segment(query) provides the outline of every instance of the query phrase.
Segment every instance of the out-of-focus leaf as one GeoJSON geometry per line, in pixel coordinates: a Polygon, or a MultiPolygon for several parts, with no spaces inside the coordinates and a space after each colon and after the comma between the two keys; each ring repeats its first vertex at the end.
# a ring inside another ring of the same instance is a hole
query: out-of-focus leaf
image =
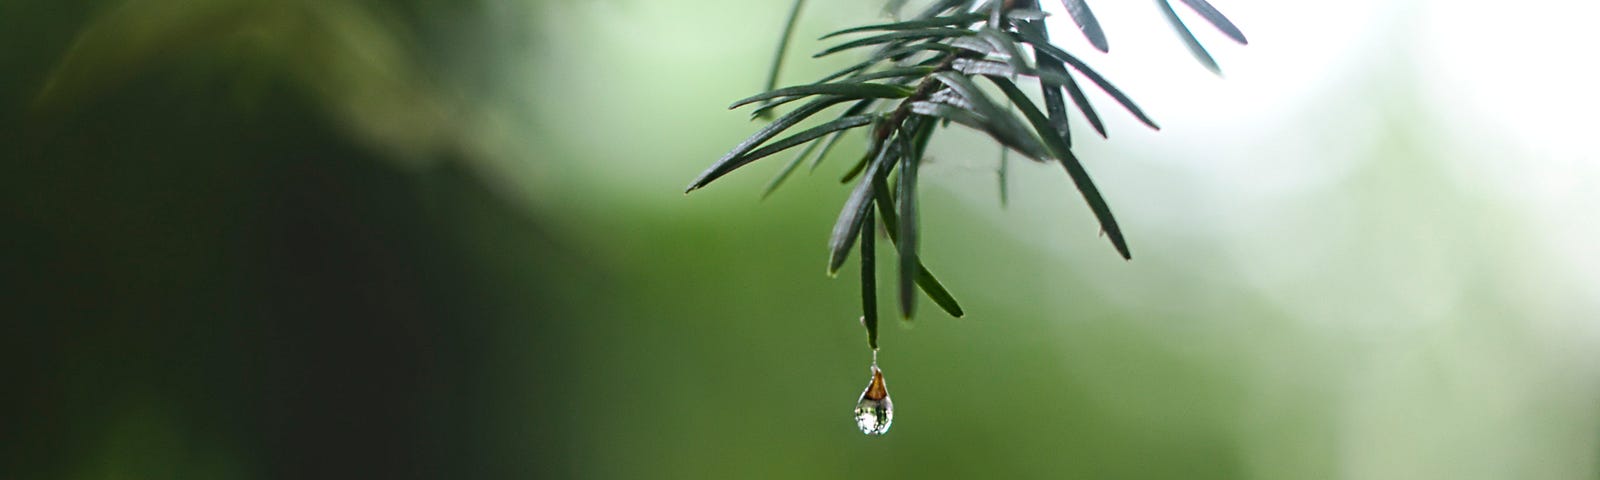
{"type": "Polygon", "coordinates": [[[873,158],[877,156],[875,149],[869,149],[867,154],[865,155],[842,176],[840,180],[840,184],[852,182],[860,173],[864,171],[873,158]]]}
{"type": "Polygon", "coordinates": [[[1205,19],[1231,39],[1238,43],[1247,45],[1248,41],[1240,29],[1236,26],[1223,14],[1205,0],[1181,0],[1187,5],[1198,13],[1205,19]]]}
{"type": "MultiPolygon", "coordinates": [[[[996,171],[997,186],[1000,206],[1005,209],[1009,204],[1008,178],[1008,172],[1010,160],[1010,149],[1000,145],[998,156],[998,163],[996,171]]],[[[1015,106],[1015,99],[1011,99],[1008,103],[1007,107],[1008,111],[1015,106]]],[[[1040,132],[1041,136],[1051,134],[1054,132],[1040,132]]],[[[1009,79],[1009,76],[1000,75],[1000,77],[1009,79]]]]}
{"type": "Polygon", "coordinates": [[[1094,131],[1104,138],[1108,136],[1103,122],[1095,109],[1077,83],[1064,69],[1060,73],[1065,80],[1063,87],[1075,105],[1090,124],[1094,131]]]}
{"type": "MultiPolygon", "coordinates": [[[[99,6],[88,10],[73,39],[58,39],[64,47],[47,77],[23,79],[24,85],[40,81],[32,107],[41,120],[81,109],[130,81],[146,78],[149,71],[175,65],[215,64],[215,59],[293,83],[292,90],[307,95],[306,101],[332,116],[331,121],[347,126],[351,139],[385,152],[384,158],[411,166],[462,145],[471,130],[460,128],[462,100],[442,93],[426,79],[434,76],[400,30],[382,14],[385,8],[372,2],[330,1],[263,2],[248,0],[216,0],[200,2],[157,0],[125,0],[92,3],[99,6]]],[[[12,70],[15,51],[57,44],[56,40],[41,39],[39,45],[13,45],[0,58],[0,76],[28,76],[25,72],[12,70]]],[[[28,2],[0,2],[0,18],[28,23],[26,8],[11,8],[28,2]]],[[[68,2],[38,3],[68,13],[68,2]]]]}
{"type": "MultiPolygon", "coordinates": [[[[754,120],[765,116],[767,112],[792,102],[813,97],[809,96],[796,95],[794,96],[782,97],[765,103],[751,112],[750,118],[754,120]]],[[[858,98],[856,103],[841,116],[846,116],[858,114],[863,112],[879,99],[877,98],[858,98]]]]}
{"type": "Polygon", "coordinates": [[[1062,0],[1072,18],[1082,32],[1094,47],[1102,52],[1109,52],[1108,43],[1104,33],[1097,19],[1084,0],[1062,0]]]}
{"type": "Polygon", "coordinates": [[[919,273],[916,278],[917,285],[934,303],[951,316],[955,318],[960,318],[964,316],[964,312],[962,308],[953,296],[925,266],[921,266],[919,273]]]}
{"type": "Polygon", "coordinates": [[[901,134],[902,149],[906,151],[900,158],[900,169],[897,189],[899,213],[898,223],[899,237],[897,244],[900,262],[899,275],[899,294],[902,317],[908,319],[913,318],[916,296],[915,278],[920,269],[917,252],[918,233],[917,228],[917,200],[915,194],[918,167],[920,162],[919,152],[911,146],[912,139],[901,134]]]}
{"type": "MultiPolygon", "coordinates": [[[[1071,139],[1070,126],[1068,122],[1068,115],[1062,93],[1064,86],[1047,84],[1042,86],[1042,96],[1055,131],[1067,145],[1071,146],[1071,139]]],[[[1057,67],[1048,67],[1053,69],[1057,67]]]]}
{"type": "Polygon", "coordinates": [[[833,105],[849,100],[845,97],[833,96],[822,96],[776,119],[737,145],[694,180],[686,190],[686,194],[700,188],[746,163],[740,161],[749,151],[809,117],[833,105]]]}
{"type": "Polygon", "coordinates": [[[861,282],[863,315],[862,322],[868,333],[868,340],[870,348],[877,349],[878,327],[876,288],[875,246],[876,224],[873,214],[870,208],[864,214],[863,226],[860,230],[861,252],[861,282]]]}
{"type": "MultiPolygon", "coordinates": [[[[973,31],[964,29],[952,28],[928,28],[894,32],[863,38],[834,46],[815,54],[814,59],[860,47],[876,45],[897,41],[927,39],[942,39],[974,35],[973,31]]],[[[880,54],[873,57],[883,56],[880,54]]]]}
{"type": "MultiPolygon", "coordinates": [[[[818,154],[813,159],[808,170],[813,171],[830,152],[847,130],[841,130],[831,134],[829,139],[818,154]]],[[[857,115],[861,114],[871,108],[879,99],[863,99],[858,101],[843,113],[841,117],[857,115]]]]}
{"type": "Polygon", "coordinates": [[[887,0],[883,9],[883,13],[893,18],[899,18],[904,7],[908,2],[908,0],[887,0]]]}
{"type": "Polygon", "coordinates": [[[999,88],[1023,114],[1042,139],[1044,145],[1051,157],[1060,158],[1070,153],[1070,147],[1060,140],[1058,136],[1051,134],[1055,128],[1050,125],[1048,118],[1035,107],[1025,93],[1010,80],[1000,76],[988,76],[987,78],[999,88]]]}
{"type": "Polygon", "coordinates": [[[999,152],[999,164],[997,170],[997,180],[1000,205],[1004,208],[1008,205],[1008,170],[1010,159],[1010,149],[1002,146],[999,152]]]}
{"type": "MultiPolygon", "coordinates": [[[[278,31],[311,30],[310,25],[297,25],[277,19],[288,15],[267,15],[263,6],[245,2],[210,2],[193,5],[152,0],[128,0],[84,23],[44,82],[35,102],[35,109],[72,109],[129,80],[146,69],[172,58],[191,55],[202,48],[229,43],[243,31],[278,31]]],[[[309,12],[293,12],[304,18],[316,18],[309,12]]],[[[348,60],[330,52],[329,58],[348,60]]]]}
{"type": "Polygon", "coordinates": [[[932,73],[936,67],[928,66],[913,66],[911,67],[901,67],[886,69],[881,71],[861,74],[849,77],[850,80],[858,81],[862,81],[883,79],[906,78],[906,77],[919,78],[932,73]]]}
{"type": "Polygon", "coordinates": [[[832,135],[822,148],[820,152],[816,156],[812,157],[812,161],[808,167],[808,171],[814,171],[830,153],[841,138],[845,132],[841,131],[832,135]]]}
{"type": "MultiPolygon", "coordinates": [[[[768,196],[790,176],[795,168],[806,158],[820,146],[826,143],[812,162],[811,169],[813,169],[818,165],[822,158],[826,156],[838,140],[849,129],[843,129],[829,133],[830,139],[826,142],[810,142],[806,148],[779,172],[768,184],[762,196],[764,199],[768,196]]],[[[840,118],[846,118],[859,115],[871,107],[876,99],[865,99],[857,102],[844,112],[840,118]]]]}
{"type": "Polygon", "coordinates": [[[764,90],[770,91],[777,88],[781,69],[787,53],[788,47],[792,40],[794,30],[803,7],[806,0],[795,0],[789,14],[772,63],[764,90]]]}
{"type": "Polygon", "coordinates": [[[769,182],[764,188],[761,197],[764,199],[772,194],[793,172],[804,160],[812,155],[824,142],[811,142],[798,154],[785,165],[769,182]]]}
{"type": "Polygon", "coordinates": [[[810,142],[825,135],[866,125],[871,123],[875,117],[870,115],[858,115],[838,119],[800,132],[751,152],[743,156],[730,167],[730,171],[746,164],[804,143],[810,142]]]}
{"type": "MultiPolygon", "coordinates": [[[[931,300],[949,315],[956,318],[964,317],[964,311],[959,303],[937,278],[921,261],[919,256],[918,261],[920,272],[917,276],[916,283],[931,300]]],[[[881,177],[874,180],[876,184],[874,194],[877,210],[885,225],[898,225],[898,220],[894,210],[894,204],[886,181],[881,177]]],[[[898,242],[898,234],[895,228],[885,228],[892,242],[898,242]]]]}
{"type": "Polygon", "coordinates": [[[1101,227],[1119,253],[1126,259],[1131,259],[1131,254],[1122,235],[1121,230],[1107,204],[1082,165],[1071,152],[1069,147],[1058,138],[1048,134],[1054,129],[1050,124],[1048,118],[1029,102],[1025,94],[1010,80],[999,77],[988,78],[1015,102],[1024,115],[1041,135],[1052,156],[1062,163],[1097,219],[1101,227]]]}
{"type": "MultiPolygon", "coordinates": [[[[1062,95],[1067,85],[1041,79],[1041,92],[1051,123],[1066,145],[1072,146],[1067,109],[1062,95]]],[[[1063,62],[1040,53],[1036,47],[1031,47],[1034,52],[1035,61],[1040,71],[1053,73],[1071,79],[1063,62]]],[[[1026,22],[1019,25],[1018,29],[1025,29],[1048,41],[1049,36],[1043,22],[1026,22]]],[[[1103,133],[1103,126],[1099,126],[1099,119],[1092,109],[1085,109],[1080,105],[1092,125],[1096,125],[1096,130],[1103,133]]],[[[1082,94],[1073,81],[1072,88],[1077,94],[1074,98],[1075,103],[1082,94]]],[[[1002,198],[1006,194],[1002,190],[1002,198]]]]}
{"type": "MultiPolygon", "coordinates": [[[[1018,31],[1018,36],[1028,43],[1034,46],[1036,50],[1049,57],[1062,61],[1071,66],[1104,91],[1142,122],[1153,129],[1159,130],[1159,126],[1152,120],[1126,95],[1114,86],[1103,77],[1085,64],[1080,60],[1030,32],[1018,31]]],[[[1053,82],[1065,84],[1071,80],[1069,76],[1061,78],[1049,78],[1053,82]]],[[[1044,78],[1054,76],[1049,72],[1036,70],[1035,75],[1044,78]]]]}
{"type": "Polygon", "coordinates": [[[817,83],[824,83],[857,74],[887,60],[923,52],[951,52],[960,51],[956,47],[936,42],[920,42],[884,51],[868,59],[835,72],[820,79],[817,83]]]}
{"type": "Polygon", "coordinates": [[[832,83],[805,85],[782,88],[766,92],[742,99],[730,105],[730,109],[765,100],[783,97],[817,95],[822,94],[839,96],[848,99],[883,98],[903,98],[909,96],[914,90],[904,86],[864,82],[852,83],[832,83]]]}
{"type": "Polygon", "coordinates": [[[1009,112],[1001,108],[964,75],[948,72],[937,72],[932,77],[954,90],[972,103],[973,109],[985,122],[986,130],[993,134],[997,133],[1009,139],[1009,142],[1001,142],[1031,147],[1024,153],[1037,158],[1042,151],[1036,147],[1037,142],[1023,125],[1009,112]]]}
{"type": "Polygon", "coordinates": [[[985,133],[1001,144],[1019,152],[1031,159],[1043,161],[1049,158],[1049,154],[1031,135],[1021,138],[993,129],[988,121],[971,111],[956,108],[948,105],[924,101],[912,103],[911,111],[916,114],[931,116],[954,122],[985,133]]]}
{"type": "Polygon", "coordinates": [[[981,14],[961,14],[952,16],[869,25],[840,30],[826,34],[818,39],[825,39],[848,34],[872,31],[898,31],[923,29],[939,27],[966,26],[982,20],[986,17],[981,14]]]}
{"type": "Polygon", "coordinates": [[[1177,15],[1167,0],[1158,0],[1157,2],[1166,18],[1190,52],[1201,64],[1214,73],[1220,74],[1220,68],[1204,47],[1177,15]]]}
{"type": "Polygon", "coordinates": [[[1089,204],[1100,223],[1103,231],[1121,256],[1126,260],[1131,260],[1131,252],[1126,243],[1125,239],[1108,206],[1085,169],[1076,157],[1070,153],[1058,160],[1067,171],[1082,195],[1089,204]]]}
{"type": "Polygon", "coordinates": [[[827,272],[831,275],[835,274],[846,259],[861,228],[866,210],[871,207],[872,191],[874,187],[873,179],[880,175],[885,174],[895,160],[890,154],[892,148],[876,148],[877,154],[866,168],[865,177],[858,183],[847,200],[832,231],[829,244],[830,258],[827,272]]]}

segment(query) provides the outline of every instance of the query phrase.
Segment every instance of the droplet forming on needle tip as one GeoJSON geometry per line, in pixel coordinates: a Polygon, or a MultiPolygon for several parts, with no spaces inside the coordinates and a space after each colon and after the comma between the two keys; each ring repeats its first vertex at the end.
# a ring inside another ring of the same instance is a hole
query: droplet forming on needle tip
{"type": "Polygon", "coordinates": [[[854,411],[857,425],[863,433],[872,436],[884,435],[890,428],[893,418],[893,406],[890,398],[880,369],[875,364],[871,367],[872,375],[871,382],[862,394],[854,411]]]}

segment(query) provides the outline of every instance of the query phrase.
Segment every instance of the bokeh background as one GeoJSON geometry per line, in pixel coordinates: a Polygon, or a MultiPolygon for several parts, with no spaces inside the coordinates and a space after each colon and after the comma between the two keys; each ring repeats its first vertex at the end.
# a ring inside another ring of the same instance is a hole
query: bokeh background
{"type": "MultiPolygon", "coordinates": [[[[997,202],[996,147],[964,131],[941,136],[924,171],[924,256],[970,312],[952,320],[925,303],[916,322],[886,326],[881,363],[897,408],[894,429],[882,439],[861,436],[849,416],[871,361],[857,317],[855,272],[824,276],[826,236],[846,192],[837,156],[761,202],[759,191],[782,160],[762,162],[685,198],[682,186],[756,126],[722,106],[759,88],[789,2],[721,0],[211,0],[6,0],[0,4],[0,412],[0,479],[532,478],[1118,478],[1563,479],[1600,477],[1600,150],[1595,144],[1597,8],[1559,0],[1515,2],[1214,0],[1252,39],[1244,48],[1195,23],[1226,73],[1215,77],[1190,59],[1150,2],[1095,2],[1113,49],[1087,58],[1164,125],[1147,132],[1099,96],[1112,136],[1103,142],[1079,132],[1081,156],[1124,223],[1136,260],[1118,259],[1058,167],[1014,164],[1008,205],[997,202]]],[[[812,0],[783,83],[799,83],[852,60],[804,61],[820,33],[876,20],[879,2],[812,0]]],[[[1047,2],[1062,47],[1089,52],[1056,3],[1047,2]]]]}

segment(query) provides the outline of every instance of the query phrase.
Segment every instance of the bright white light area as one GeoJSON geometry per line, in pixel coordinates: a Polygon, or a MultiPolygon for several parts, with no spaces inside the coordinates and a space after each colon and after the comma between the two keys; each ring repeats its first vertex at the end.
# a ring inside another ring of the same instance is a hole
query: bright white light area
{"type": "Polygon", "coordinates": [[[1600,58],[1594,51],[1600,44],[1600,30],[1593,27],[1600,3],[1557,0],[1529,0],[1488,8],[1464,8],[1459,1],[1428,0],[1416,33],[1420,47],[1415,73],[1427,83],[1420,91],[1438,115],[1448,141],[1441,145],[1452,158],[1456,179],[1492,195],[1538,223],[1538,228],[1518,233],[1530,237],[1544,260],[1564,266],[1569,276],[1547,280],[1576,287],[1580,293],[1567,301],[1584,301],[1592,312],[1600,307],[1600,142],[1600,58]]]}

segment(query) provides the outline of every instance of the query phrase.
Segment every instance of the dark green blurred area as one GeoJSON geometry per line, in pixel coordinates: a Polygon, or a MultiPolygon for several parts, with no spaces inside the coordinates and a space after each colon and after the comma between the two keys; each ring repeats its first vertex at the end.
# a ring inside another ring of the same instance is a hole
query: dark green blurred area
{"type": "MultiPolygon", "coordinates": [[[[763,165],[684,198],[684,183],[754,127],[721,107],[758,86],[785,2],[222,0],[210,1],[0,1],[0,380],[0,479],[553,478],[1593,478],[1600,389],[1585,338],[1571,329],[1587,312],[1547,280],[1564,274],[1522,241],[1489,234],[1527,227],[1473,190],[1442,181],[1446,154],[1430,148],[1425,113],[1402,101],[1351,118],[1378,124],[1375,141],[1321,155],[1363,158],[1264,207],[1193,187],[1144,157],[1085,147],[1128,230],[1139,261],[1117,260],[1057,168],[1020,165],[1010,208],[994,206],[989,166],[962,158],[990,144],[953,141],[926,171],[924,256],[970,313],[952,321],[925,302],[915,323],[885,325],[882,364],[896,407],[896,425],[884,438],[864,438],[849,418],[871,359],[857,317],[856,272],[824,276],[826,235],[844,195],[838,159],[758,203],[763,165]],[[1252,212],[1276,222],[1260,227],[1206,208],[1252,212]]],[[[874,17],[877,2],[837,2],[802,21],[801,38],[874,17]]],[[[1374,105],[1405,97],[1403,87],[1338,87],[1376,90],[1374,105]]],[[[829,70],[836,64],[791,62],[794,79],[829,70]]],[[[1343,130],[1306,140],[1343,144],[1343,130]]]]}
{"type": "MultiPolygon", "coordinates": [[[[455,69],[480,64],[429,49],[443,38],[492,49],[496,43],[474,26],[486,5],[470,2],[215,2],[49,2],[7,2],[0,8],[4,173],[0,185],[6,234],[2,252],[5,379],[0,478],[400,478],[524,477],[567,470],[564,434],[572,429],[559,388],[573,379],[572,337],[565,320],[604,276],[547,233],[541,222],[497,199],[449,152],[410,151],[431,161],[427,169],[406,168],[326,114],[329,97],[318,91],[340,70],[302,72],[295,69],[366,60],[334,45],[273,45],[273,35],[376,35],[375,42],[405,35],[412,47],[402,52],[414,70],[372,80],[380,89],[419,73],[435,83],[469,83],[488,72],[455,69]],[[318,15],[385,15],[377,31],[319,23],[318,15]],[[53,69],[64,94],[40,99],[53,69]],[[146,17],[141,8],[167,9],[170,17],[146,17]]],[[[389,115],[416,115],[407,104],[389,115]]]]}

